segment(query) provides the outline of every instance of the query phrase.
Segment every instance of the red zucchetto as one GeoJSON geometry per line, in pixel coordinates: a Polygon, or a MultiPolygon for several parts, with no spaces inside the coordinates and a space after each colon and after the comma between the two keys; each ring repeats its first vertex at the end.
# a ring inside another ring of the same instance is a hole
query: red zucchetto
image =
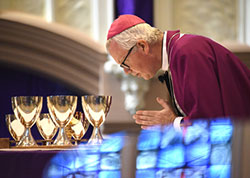
{"type": "Polygon", "coordinates": [[[108,32],[107,39],[108,40],[114,36],[124,31],[125,30],[134,26],[141,23],[145,23],[146,22],[142,19],[134,15],[121,15],[112,23],[108,32]]]}

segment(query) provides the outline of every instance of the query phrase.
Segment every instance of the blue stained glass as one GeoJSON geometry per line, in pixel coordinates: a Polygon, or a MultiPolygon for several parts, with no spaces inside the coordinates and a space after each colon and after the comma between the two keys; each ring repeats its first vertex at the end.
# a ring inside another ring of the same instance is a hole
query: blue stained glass
{"type": "Polygon", "coordinates": [[[106,170],[99,175],[105,177],[105,175],[111,175],[111,177],[115,177],[112,175],[119,175],[118,178],[121,176],[119,171],[121,167],[120,162],[120,155],[119,151],[123,148],[124,135],[125,136],[124,132],[120,132],[115,134],[110,135],[110,137],[104,140],[103,144],[99,145],[89,145],[83,144],[79,145],[79,149],[75,150],[65,151],[59,153],[54,157],[51,160],[47,167],[44,171],[44,178],[79,177],[98,177],[100,169],[106,170]],[[116,169],[118,171],[112,171],[116,169]]]}
{"type": "Polygon", "coordinates": [[[172,125],[171,126],[167,126],[163,129],[162,134],[161,142],[160,147],[162,149],[166,148],[169,145],[180,144],[182,141],[182,133],[176,131],[172,125]]]}
{"type": "Polygon", "coordinates": [[[222,117],[220,118],[215,118],[212,120],[211,118],[210,125],[232,125],[232,122],[230,117],[222,117]]]}
{"type": "Polygon", "coordinates": [[[52,160],[52,162],[59,166],[63,167],[67,168],[66,167],[70,169],[72,166],[72,162],[74,162],[75,158],[78,154],[77,155],[77,151],[63,151],[61,152],[55,156],[52,160]]]}
{"type": "Polygon", "coordinates": [[[200,166],[207,165],[209,162],[209,157],[211,149],[211,146],[209,144],[201,143],[203,144],[198,143],[200,144],[196,144],[188,145],[186,148],[186,159],[187,165],[192,167],[195,166],[200,166]]]}
{"type": "Polygon", "coordinates": [[[225,145],[213,145],[211,153],[211,157],[210,164],[217,165],[227,165],[231,164],[231,145],[229,144],[225,145]]]}
{"type": "Polygon", "coordinates": [[[192,126],[188,126],[187,129],[187,131],[184,138],[184,142],[186,145],[196,143],[204,143],[208,142],[209,139],[208,124],[206,120],[197,120],[193,122],[192,126]]]}
{"type": "Polygon", "coordinates": [[[54,178],[71,177],[95,177],[97,176],[97,172],[89,172],[83,171],[79,169],[71,169],[66,166],[65,167],[59,164],[53,163],[50,165],[49,165],[48,169],[45,169],[44,173],[43,178],[54,178]]]}
{"type": "Polygon", "coordinates": [[[209,167],[208,170],[208,178],[230,178],[230,176],[231,166],[229,165],[213,165],[209,167]]]}
{"type": "Polygon", "coordinates": [[[121,150],[123,146],[124,142],[125,133],[121,132],[113,134],[112,134],[108,136],[109,137],[105,139],[102,144],[100,148],[100,152],[117,152],[121,150]]]}
{"type": "Polygon", "coordinates": [[[61,152],[54,157],[51,161],[45,174],[50,175],[54,175],[55,178],[57,175],[60,176],[70,175],[78,172],[91,171],[95,171],[99,169],[100,158],[100,154],[94,154],[86,152],[86,150],[72,150],[70,151],[61,152]]]}
{"type": "Polygon", "coordinates": [[[120,178],[121,176],[121,172],[117,170],[118,171],[100,171],[99,174],[99,178],[120,178]]]}
{"type": "Polygon", "coordinates": [[[233,131],[233,127],[230,119],[216,119],[216,120],[211,122],[210,127],[210,139],[212,144],[216,144],[225,143],[229,142],[232,136],[233,131]]]}
{"type": "Polygon", "coordinates": [[[161,137],[161,133],[159,129],[154,129],[156,130],[142,130],[138,138],[137,149],[141,151],[144,150],[153,150],[158,148],[160,143],[161,137]]]}
{"type": "Polygon", "coordinates": [[[100,168],[103,170],[116,170],[120,169],[121,165],[120,167],[120,154],[118,153],[106,153],[108,154],[103,154],[101,155],[101,159],[100,168]]]}
{"type": "Polygon", "coordinates": [[[78,154],[84,154],[88,153],[95,154],[99,154],[100,152],[100,145],[95,145],[85,144],[81,143],[83,144],[78,145],[79,150],[78,148],[75,152],[78,154]]]}
{"type": "MultiPolygon", "coordinates": [[[[43,178],[60,178],[64,176],[65,175],[64,173],[65,171],[63,169],[65,168],[61,166],[58,166],[57,164],[53,164],[49,166],[48,169],[47,168],[43,174],[43,178]]],[[[69,171],[66,171],[66,172],[68,175],[69,171]]]]}
{"type": "Polygon", "coordinates": [[[156,174],[156,178],[180,178],[181,176],[182,171],[183,173],[183,169],[161,169],[157,171],[156,174]]]}
{"type": "Polygon", "coordinates": [[[203,178],[207,177],[207,166],[202,166],[200,167],[194,167],[185,169],[185,178],[203,178]]]}
{"type": "Polygon", "coordinates": [[[160,168],[178,168],[185,165],[185,162],[184,157],[185,151],[183,145],[171,145],[166,148],[159,151],[158,156],[158,160],[157,167],[160,168]]]}
{"type": "Polygon", "coordinates": [[[156,176],[156,170],[154,169],[139,169],[141,170],[137,170],[136,173],[136,178],[156,178],[155,174],[156,176]]]}
{"type": "Polygon", "coordinates": [[[81,155],[82,158],[80,159],[82,163],[82,166],[78,168],[81,171],[95,171],[99,169],[100,157],[100,155],[98,154],[84,154],[86,155],[81,155]]]}
{"type": "Polygon", "coordinates": [[[155,151],[144,151],[140,153],[137,157],[136,164],[136,168],[139,169],[143,169],[154,168],[156,167],[157,157],[157,152],[155,151]]]}
{"type": "MultiPolygon", "coordinates": [[[[98,176],[98,172],[74,172],[76,173],[71,173],[67,175],[62,176],[61,178],[63,177],[64,178],[97,178],[98,176]]],[[[53,178],[52,176],[51,178],[53,178]]]]}

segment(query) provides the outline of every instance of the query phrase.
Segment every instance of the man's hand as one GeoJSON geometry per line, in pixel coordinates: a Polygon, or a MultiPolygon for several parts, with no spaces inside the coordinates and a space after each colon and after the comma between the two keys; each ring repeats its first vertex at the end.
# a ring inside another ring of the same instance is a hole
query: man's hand
{"type": "Polygon", "coordinates": [[[157,97],[156,99],[159,104],[163,107],[163,109],[158,111],[151,111],[143,110],[137,111],[135,115],[133,115],[133,119],[134,118],[136,123],[141,125],[142,130],[143,129],[146,129],[151,126],[158,125],[166,125],[171,124],[173,123],[175,118],[177,117],[172,107],[169,103],[169,102],[157,97]]]}

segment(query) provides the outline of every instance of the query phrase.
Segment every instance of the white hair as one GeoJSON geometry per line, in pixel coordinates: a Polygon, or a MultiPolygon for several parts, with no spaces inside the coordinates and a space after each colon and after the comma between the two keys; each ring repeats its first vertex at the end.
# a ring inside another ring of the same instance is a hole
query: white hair
{"type": "Polygon", "coordinates": [[[136,25],[124,31],[108,40],[106,44],[107,50],[112,39],[118,43],[118,45],[127,50],[128,50],[137,43],[138,40],[144,40],[151,44],[155,43],[160,37],[161,31],[158,29],[154,27],[152,27],[148,24],[146,23],[143,23],[136,25]]]}

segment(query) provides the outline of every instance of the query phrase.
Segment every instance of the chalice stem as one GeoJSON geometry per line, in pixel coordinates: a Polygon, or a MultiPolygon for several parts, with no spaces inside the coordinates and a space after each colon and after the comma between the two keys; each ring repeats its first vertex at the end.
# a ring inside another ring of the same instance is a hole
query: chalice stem
{"type": "Polygon", "coordinates": [[[30,128],[28,127],[26,127],[25,130],[24,134],[21,139],[19,143],[18,142],[18,146],[32,146],[37,145],[32,135],[31,134],[30,128]]]}
{"type": "Polygon", "coordinates": [[[24,136],[25,142],[29,142],[30,134],[30,129],[29,128],[25,128],[25,131],[24,136]]]}
{"type": "Polygon", "coordinates": [[[101,144],[103,140],[103,139],[100,129],[96,127],[95,126],[91,137],[88,143],[93,144],[101,144]]]}
{"type": "Polygon", "coordinates": [[[81,140],[75,140],[74,145],[79,145],[81,140]]]}
{"type": "Polygon", "coordinates": [[[60,127],[59,130],[58,135],[55,141],[54,140],[54,145],[71,145],[71,143],[68,138],[66,134],[65,133],[64,127],[60,127]]]}
{"type": "Polygon", "coordinates": [[[103,138],[101,132],[102,131],[98,128],[96,128],[96,134],[100,141],[101,140],[102,142],[103,138]]]}

